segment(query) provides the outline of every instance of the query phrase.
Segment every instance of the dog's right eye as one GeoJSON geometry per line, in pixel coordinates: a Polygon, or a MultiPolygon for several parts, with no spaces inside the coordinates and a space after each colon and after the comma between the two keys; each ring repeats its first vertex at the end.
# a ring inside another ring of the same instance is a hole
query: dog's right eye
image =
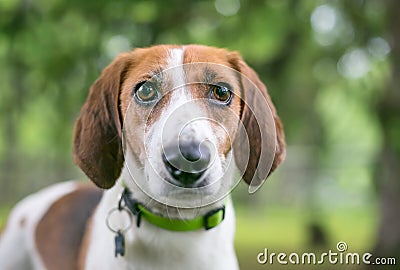
{"type": "Polygon", "coordinates": [[[156,84],[152,82],[148,81],[147,81],[136,84],[134,96],[139,103],[149,103],[154,101],[158,99],[159,95],[156,84]]]}

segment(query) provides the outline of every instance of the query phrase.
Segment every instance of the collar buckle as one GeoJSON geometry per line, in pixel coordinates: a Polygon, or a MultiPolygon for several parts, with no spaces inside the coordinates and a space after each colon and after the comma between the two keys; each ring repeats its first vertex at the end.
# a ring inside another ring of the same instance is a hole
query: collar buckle
{"type": "Polygon", "coordinates": [[[208,230],[213,228],[217,226],[224,220],[225,216],[225,206],[222,206],[222,207],[212,210],[205,214],[204,219],[204,226],[205,230],[208,230]]]}
{"type": "Polygon", "coordinates": [[[125,187],[119,202],[118,208],[122,208],[122,201],[123,201],[126,207],[131,211],[134,216],[136,216],[136,225],[139,229],[141,222],[141,211],[139,207],[139,202],[131,198],[131,192],[126,188],[125,187]]]}

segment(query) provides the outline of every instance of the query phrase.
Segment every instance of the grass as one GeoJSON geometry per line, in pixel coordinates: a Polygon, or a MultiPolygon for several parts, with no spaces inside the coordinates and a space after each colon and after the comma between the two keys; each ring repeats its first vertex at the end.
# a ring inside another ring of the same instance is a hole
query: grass
{"type": "MultiPolygon", "coordinates": [[[[301,254],[305,252],[314,252],[317,256],[332,249],[332,252],[337,252],[336,246],[338,242],[343,241],[347,243],[348,247],[347,252],[356,252],[363,253],[371,249],[374,241],[374,235],[376,227],[376,220],[373,209],[355,209],[337,210],[326,214],[323,219],[317,220],[323,226],[327,235],[327,241],[326,246],[313,247],[309,242],[309,236],[308,225],[310,220],[309,213],[305,213],[299,209],[277,208],[273,208],[264,213],[257,213],[246,211],[240,208],[236,210],[237,222],[237,229],[235,241],[236,250],[241,268],[242,270],[273,269],[320,269],[321,265],[311,267],[302,265],[287,265],[269,264],[261,265],[257,263],[257,255],[267,247],[270,254],[272,252],[278,253],[283,252],[287,254],[294,252],[301,254]]],[[[323,269],[357,269],[355,265],[345,267],[342,265],[324,265],[323,269]]]]}

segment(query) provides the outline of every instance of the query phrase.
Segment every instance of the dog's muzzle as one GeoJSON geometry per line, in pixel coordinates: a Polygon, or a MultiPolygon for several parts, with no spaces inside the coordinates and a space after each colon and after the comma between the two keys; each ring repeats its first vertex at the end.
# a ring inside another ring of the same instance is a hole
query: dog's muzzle
{"type": "Polygon", "coordinates": [[[162,159],[167,170],[172,178],[173,179],[166,179],[171,183],[175,185],[187,188],[200,187],[205,185],[204,179],[200,179],[209,166],[211,158],[211,152],[209,148],[205,143],[201,143],[196,141],[191,142],[180,142],[179,144],[165,147],[162,155],[162,159]]]}

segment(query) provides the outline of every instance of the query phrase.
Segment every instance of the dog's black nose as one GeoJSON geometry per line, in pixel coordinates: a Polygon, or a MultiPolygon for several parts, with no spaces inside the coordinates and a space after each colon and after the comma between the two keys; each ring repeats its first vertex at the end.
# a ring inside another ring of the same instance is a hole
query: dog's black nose
{"type": "Polygon", "coordinates": [[[184,143],[179,143],[178,147],[174,146],[165,147],[164,152],[162,156],[165,166],[172,177],[176,180],[178,185],[184,187],[194,187],[196,183],[200,178],[206,170],[210,162],[211,156],[210,149],[204,143],[194,142],[186,142],[184,143]]]}

